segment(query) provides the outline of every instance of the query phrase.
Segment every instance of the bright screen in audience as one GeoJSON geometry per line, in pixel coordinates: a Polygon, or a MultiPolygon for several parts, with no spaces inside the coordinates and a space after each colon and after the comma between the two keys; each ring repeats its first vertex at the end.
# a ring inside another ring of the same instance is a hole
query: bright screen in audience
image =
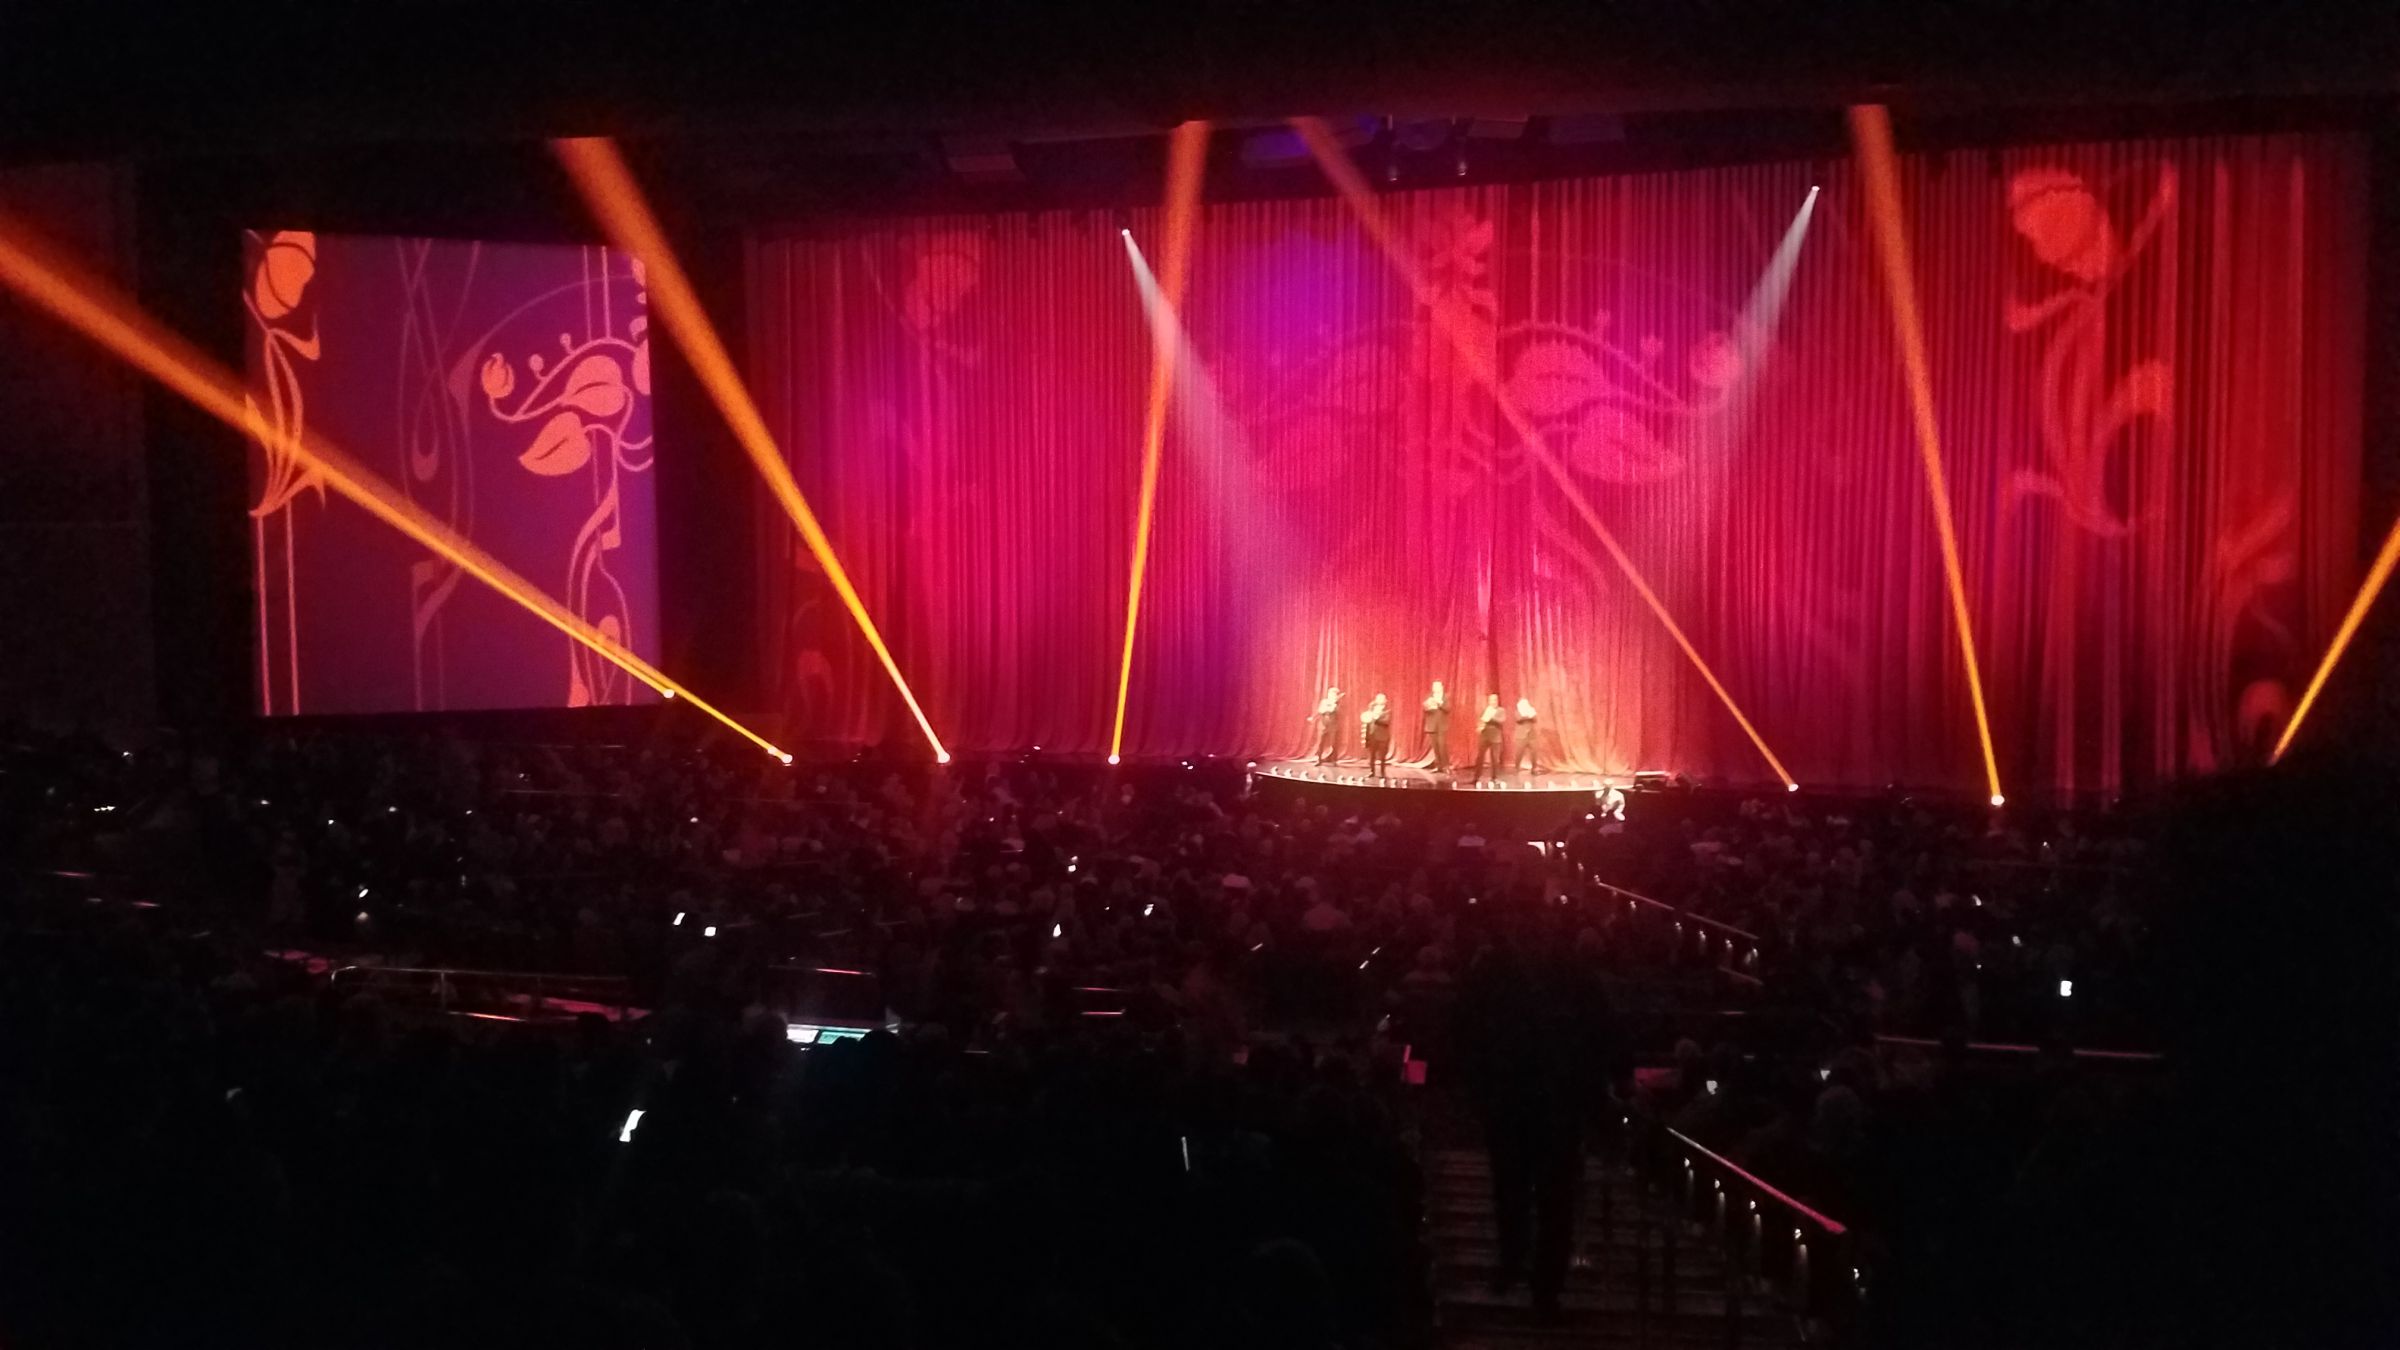
{"type": "MultiPolygon", "coordinates": [[[[248,403],[259,426],[320,435],[367,466],[389,486],[596,627],[653,662],[658,655],[653,425],[645,285],[632,260],[609,249],[259,230],[244,236],[248,403]]],[[[527,611],[320,485],[303,467],[252,439],[247,531],[256,595],[255,676],[264,713],[309,715],[574,706],[652,701],[657,695],[527,611]]]]}

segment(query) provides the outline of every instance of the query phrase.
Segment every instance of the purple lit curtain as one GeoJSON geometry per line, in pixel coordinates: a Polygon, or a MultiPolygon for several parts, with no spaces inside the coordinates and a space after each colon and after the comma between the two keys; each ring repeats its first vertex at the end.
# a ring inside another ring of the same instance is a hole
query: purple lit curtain
{"type": "MultiPolygon", "coordinates": [[[[1129,755],[1283,755],[1304,750],[1314,696],[1330,683],[1351,691],[1345,725],[1376,691],[1394,699],[1402,757],[1422,754],[1414,707],[1432,678],[1451,685],[1455,761],[1472,756],[1472,710],[1487,692],[1542,708],[1544,761],[1575,769],[1768,779],[1764,760],[1507,425],[1447,333],[1474,344],[1785,766],[1805,782],[1981,785],[1980,755],[1884,300],[1847,165],[1829,174],[1779,316],[1749,301],[1812,179],[1796,164],[1610,178],[1390,193],[1383,202],[1435,293],[1421,303],[1337,199],[1223,204],[1202,212],[1183,317],[1196,364],[1178,379],[1127,724],[1129,755]]],[[[2034,148],[1904,165],[1904,192],[1967,581],[2005,782],[2103,790],[2255,760],[2280,726],[2356,581],[2364,220],[2361,148],[2344,137],[2253,137],[2034,148]]],[[[761,237],[751,248],[752,380],[778,438],[937,726],[955,748],[1105,751],[1121,636],[1151,341],[1116,222],[1099,212],[884,221],[828,237],[761,237]]],[[[768,687],[808,738],[860,743],[898,732],[894,695],[779,511],[761,519],[768,687]]],[[[1156,215],[1135,212],[1135,237],[1158,247],[1156,215]]]]}

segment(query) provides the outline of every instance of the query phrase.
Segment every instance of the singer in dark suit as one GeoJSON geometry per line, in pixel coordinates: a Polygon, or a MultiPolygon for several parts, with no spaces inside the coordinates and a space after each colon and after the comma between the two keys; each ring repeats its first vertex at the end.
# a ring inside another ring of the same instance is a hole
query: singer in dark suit
{"type": "Polygon", "coordinates": [[[1477,757],[1475,763],[1474,778],[1479,781],[1485,776],[1487,765],[1490,776],[1499,777],[1505,760],[1504,739],[1504,714],[1498,694],[1487,695],[1487,703],[1479,712],[1477,757]]]}
{"type": "Polygon", "coordinates": [[[1512,765],[1525,767],[1530,775],[1539,775],[1538,732],[1537,710],[1528,697],[1521,695],[1515,706],[1515,730],[1518,741],[1512,765]]]}
{"type": "Polygon", "coordinates": [[[1448,746],[1446,741],[1449,716],[1449,704],[1443,683],[1439,680],[1432,682],[1430,695],[1422,702],[1423,715],[1422,730],[1429,744],[1431,771],[1436,774],[1447,774],[1449,770],[1448,746]]]}
{"type": "Polygon", "coordinates": [[[1373,699],[1368,709],[1361,716],[1362,734],[1371,776],[1385,779],[1390,758],[1391,730],[1391,713],[1387,697],[1379,692],[1373,699]]]}

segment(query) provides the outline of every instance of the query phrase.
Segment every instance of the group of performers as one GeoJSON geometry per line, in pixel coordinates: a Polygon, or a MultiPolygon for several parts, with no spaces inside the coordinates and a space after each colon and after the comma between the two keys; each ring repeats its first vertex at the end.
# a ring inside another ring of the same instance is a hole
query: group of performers
{"type": "MultiPolygon", "coordinates": [[[[1480,711],[1477,728],[1477,751],[1471,781],[1520,768],[1539,775],[1538,712],[1528,697],[1520,696],[1514,706],[1513,726],[1516,754],[1509,756],[1510,718],[1497,693],[1490,693],[1480,711]]],[[[1421,730],[1428,748],[1428,767],[1434,775],[1450,774],[1448,737],[1451,709],[1444,683],[1435,680],[1421,703],[1421,730]]],[[[1378,692],[1359,719],[1371,777],[1388,778],[1392,737],[1392,708],[1386,695],[1378,692]]],[[[1314,762],[1321,765],[1339,761],[1340,707],[1346,695],[1339,687],[1328,687],[1315,709],[1316,743],[1314,762]]]]}

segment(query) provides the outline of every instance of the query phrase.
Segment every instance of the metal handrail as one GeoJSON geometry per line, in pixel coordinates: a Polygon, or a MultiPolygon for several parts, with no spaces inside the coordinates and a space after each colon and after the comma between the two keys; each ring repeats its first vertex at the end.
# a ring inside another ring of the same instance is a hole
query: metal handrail
{"type": "Polygon", "coordinates": [[[1684,1147],[1705,1157],[1752,1188],[1771,1198],[1812,1222],[1830,1235],[1839,1236],[1849,1232],[1848,1226],[1820,1212],[1672,1127],[1661,1125],[1664,1132],[1684,1147]]]}
{"type": "Polygon", "coordinates": [[[1763,941],[1761,936],[1722,921],[1712,919],[1587,875],[1587,880],[1594,886],[1632,901],[1667,911],[1696,924],[1721,931],[1754,945],[1763,941]]]}
{"type": "Polygon", "coordinates": [[[591,997],[581,1001],[615,1011],[620,1018],[630,1011],[631,982],[626,976],[559,972],[500,971],[462,968],[394,966],[352,963],[332,967],[325,972],[329,982],[339,983],[345,975],[410,977],[418,987],[430,987],[438,1009],[447,1012],[463,986],[515,985],[520,987],[497,990],[503,1003],[522,1001],[535,1005],[584,993],[591,997]]]}
{"type": "MultiPolygon", "coordinates": [[[[2165,1062],[2166,1056],[2160,1052],[2070,1047],[2069,1052],[2074,1058],[2132,1063],[2157,1064],[2165,1062]]],[[[2025,1044],[1981,1042],[1965,1042],[1963,1048],[1971,1052],[2018,1055],[2034,1055],[2041,1053],[2041,1047],[2025,1044]]],[[[1940,1049],[1943,1043],[1932,1039],[1901,1035],[1878,1033],[1873,1038],[1879,1044],[1901,1045],[1927,1049],[1940,1049]]]]}
{"type": "Polygon", "coordinates": [[[1853,1322],[1866,1287],[1855,1232],[1846,1224],[1809,1205],[1663,1122],[1628,1117],[1626,1123],[1647,1134],[1648,1147],[1636,1149],[1653,1184],[1662,1185],[1674,1200],[1680,1223],[1703,1231],[1722,1248],[1727,1262],[1726,1331],[1729,1344],[1740,1339],[1744,1297],[1770,1299],[1810,1323],[1817,1339],[1834,1339],[1853,1322]],[[1781,1209],[1787,1221],[1770,1226],[1767,1209],[1781,1209]]]}
{"type": "Polygon", "coordinates": [[[1711,968],[1734,981],[1755,988],[1764,988],[1764,981],[1741,966],[1755,967],[1760,957],[1762,938],[1733,925],[1691,912],[1591,876],[1579,865],[1585,881],[1608,894],[1623,898],[1629,905],[1649,907],[1674,916],[1679,934],[1687,920],[1698,934],[1701,956],[1707,957],[1712,938],[1711,930],[1722,935],[1722,959],[1711,968]],[[1738,963],[1735,957],[1736,945],[1747,947],[1738,963]]]}
{"type": "Polygon", "coordinates": [[[433,975],[544,981],[566,980],[586,983],[629,984],[628,976],[564,972],[514,971],[451,967],[410,967],[361,962],[352,962],[334,968],[331,973],[337,976],[350,971],[361,971],[400,974],[429,974],[433,975]]]}

